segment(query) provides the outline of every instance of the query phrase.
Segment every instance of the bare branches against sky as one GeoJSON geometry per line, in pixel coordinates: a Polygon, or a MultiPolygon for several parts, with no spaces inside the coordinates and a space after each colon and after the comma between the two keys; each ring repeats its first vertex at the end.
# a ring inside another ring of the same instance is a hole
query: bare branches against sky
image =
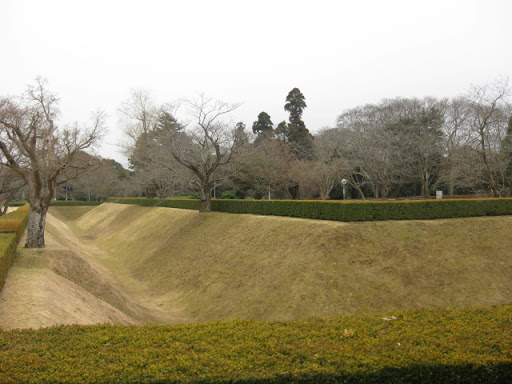
{"type": "Polygon", "coordinates": [[[102,155],[122,159],[115,145],[121,141],[122,132],[117,126],[117,109],[132,89],[147,89],[159,103],[192,97],[199,92],[217,99],[243,103],[233,118],[249,124],[264,110],[277,122],[286,119],[284,101],[290,89],[299,87],[307,99],[308,108],[303,119],[312,132],[335,122],[337,116],[346,109],[385,98],[423,96],[452,97],[465,91],[471,84],[489,82],[498,76],[512,76],[509,17],[512,12],[512,4],[509,0],[471,1],[374,1],[352,2],[330,1],[273,1],[243,2],[231,0],[207,1],[90,1],[86,2],[18,0],[2,0],[2,24],[0,28],[0,88],[3,94],[19,94],[38,76],[44,76],[60,98],[63,121],[67,122],[87,120],[89,111],[102,107],[110,116],[110,134],[105,142],[102,155]]]}

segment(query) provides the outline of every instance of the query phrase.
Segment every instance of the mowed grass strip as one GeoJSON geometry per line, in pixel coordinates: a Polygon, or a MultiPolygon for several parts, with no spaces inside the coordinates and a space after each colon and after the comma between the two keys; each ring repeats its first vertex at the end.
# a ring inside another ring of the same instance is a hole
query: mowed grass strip
{"type": "Polygon", "coordinates": [[[385,321],[380,317],[350,317],[294,322],[278,322],[270,323],[243,321],[174,326],[65,326],[36,330],[18,330],[0,333],[0,382],[5,383],[243,383],[335,382],[358,383],[503,383],[512,381],[512,306],[501,306],[486,309],[422,310],[395,313],[396,320],[385,321]]]}

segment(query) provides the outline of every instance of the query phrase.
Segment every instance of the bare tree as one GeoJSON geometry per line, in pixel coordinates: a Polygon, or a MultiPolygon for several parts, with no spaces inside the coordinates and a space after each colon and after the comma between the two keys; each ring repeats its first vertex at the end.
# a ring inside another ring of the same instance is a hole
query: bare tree
{"type": "MultiPolygon", "coordinates": [[[[126,134],[133,142],[137,141],[142,134],[152,131],[156,126],[160,109],[155,104],[152,99],[149,91],[141,89],[131,89],[129,98],[122,103],[118,110],[120,114],[120,124],[123,128],[126,134]]],[[[132,147],[130,145],[127,150],[130,151],[132,147]]]]}
{"type": "Polygon", "coordinates": [[[101,159],[95,167],[93,167],[85,173],[67,183],[61,185],[57,196],[79,200],[91,201],[104,201],[109,197],[123,195],[123,182],[128,178],[127,171],[118,163],[110,159],[101,159]]]}
{"type": "Polygon", "coordinates": [[[58,112],[58,99],[48,88],[46,81],[38,78],[34,86],[29,87],[25,95],[19,99],[7,97],[0,100],[0,148],[2,156],[0,164],[11,169],[22,177],[28,188],[28,199],[30,207],[26,247],[33,248],[40,248],[45,246],[44,236],[46,216],[50,203],[55,194],[57,185],[77,176],[81,170],[86,169],[90,166],[89,161],[82,161],[78,156],[81,151],[94,145],[104,132],[105,113],[101,112],[94,113],[91,127],[86,127],[76,124],[61,129],[57,126],[58,112]]]}
{"type": "Polygon", "coordinates": [[[120,116],[120,124],[131,141],[125,145],[125,152],[129,159],[133,173],[130,179],[130,186],[133,194],[141,194],[149,198],[157,196],[163,197],[191,190],[191,172],[176,161],[165,142],[170,142],[169,134],[174,138],[176,132],[180,131],[183,127],[174,117],[178,104],[170,104],[156,105],[148,90],[132,90],[129,97],[119,108],[120,116]]]}
{"type": "Polygon", "coordinates": [[[169,148],[170,152],[177,162],[192,172],[195,177],[194,183],[200,192],[201,202],[200,211],[210,211],[211,193],[215,185],[226,180],[232,171],[227,167],[232,161],[234,153],[233,148],[235,141],[235,130],[224,120],[227,115],[236,109],[239,105],[214,100],[202,94],[197,99],[183,101],[192,120],[183,130],[177,130],[170,127],[163,132],[161,142],[169,148]]]}
{"type": "Polygon", "coordinates": [[[363,187],[367,184],[371,186],[374,198],[387,196],[392,186],[400,179],[400,175],[403,170],[399,167],[400,157],[394,154],[391,135],[385,128],[389,118],[381,106],[377,105],[366,105],[346,111],[338,117],[337,128],[332,134],[337,133],[338,151],[342,157],[348,159],[352,169],[345,177],[353,187],[357,189],[360,195],[364,199],[363,187]]]}
{"type": "Polygon", "coordinates": [[[506,165],[500,155],[500,149],[503,139],[506,134],[506,130],[510,109],[510,105],[506,102],[511,93],[508,83],[508,79],[502,79],[489,84],[481,85],[472,87],[466,96],[466,100],[470,110],[470,124],[471,128],[478,138],[478,147],[486,172],[486,180],[494,197],[499,197],[503,189],[505,177],[504,173],[506,168],[506,165]]]}
{"type": "Polygon", "coordinates": [[[257,144],[246,147],[243,156],[243,161],[240,165],[240,168],[236,175],[238,184],[242,186],[247,186],[255,191],[264,198],[274,198],[278,196],[286,197],[290,198],[289,190],[292,186],[297,184],[299,180],[302,176],[300,171],[294,164],[298,162],[293,155],[288,145],[279,140],[268,138],[264,140],[259,140],[257,144]]]}
{"type": "Polygon", "coordinates": [[[386,130],[390,135],[393,151],[393,158],[399,160],[397,169],[402,169],[401,178],[409,182],[420,185],[421,195],[428,197],[437,177],[442,155],[443,133],[441,129],[444,119],[444,110],[447,101],[427,97],[422,99],[413,98],[409,99],[398,98],[384,101],[384,108],[388,111],[386,130]]]}
{"type": "MultiPolygon", "coordinates": [[[[340,148],[345,144],[339,141],[341,135],[336,135],[335,130],[327,129],[317,134],[313,143],[314,155],[314,160],[306,163],[306,169],[309,181],[314,185],[320,199],[325,200],[329,198],[329,194],[337,183],[340,183],[343,178],[352,171],[350,162],[342,154],[340,148]]],[[[302,181],[301,187],[306,182],[302,181]]]]}

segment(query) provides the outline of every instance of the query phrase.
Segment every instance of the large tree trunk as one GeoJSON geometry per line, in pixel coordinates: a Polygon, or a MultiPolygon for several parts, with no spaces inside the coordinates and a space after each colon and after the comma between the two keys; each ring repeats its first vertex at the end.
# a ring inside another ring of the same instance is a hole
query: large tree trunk
{"type": "Polygon", "coordinates": [[[45,245],[45,240],[44,236],[46,217],[46,215],[49,207],[45,207],[40,204],[34,204],[30,204],[29,218],[28,222],[27,231],[26,248],[43,248],[45,245]]]}
{"type": "Polygon", "coordinates": [[[486,149],[487,145],[485,139],[485,125],[480,128],[479,132],[480,136],[480,148],[481,154],[487,173],[488,180],[490,188],[493,194],[493,197],[500,197],[497,184],[494,177],[487,154],[487,150],[486,149]]]}
{"type": "Polygon", "coordinates": [[[291,198],[291,199],[295,200],[300,199],[300,185],[298,184],[296,184],[288,188],[288,192],[291,198]]]}
{"type": "Polygon", "coordinates": [[[430,197],[429,182],[429,173],[427,169],[423,169],[422,174],[422,193],[424,198],[426,198],[430,197]]]}
{"type": "Polygon", "coordinates": [[[211,210],[211,193],[212,187],[210,184],[206,184],[201,186],[201,190],[200,191],[201,195],[200,208],[199,212],[210,212],[211,210]]]}
{"type": "Polygon", "coordinates": [[[201,198],[200,207],[200,212],[210,212],[211,210],[211,200],[209,196],[208,195],[205,199],[201,198]]]}
{"type": "Polygon", "coordinates": [[[451,163],[449,166],[449,172],[448,191],[448,195],[450,195],[450,196],[454,195],[455,183],[455,177],[453,167],[451,163]]]}

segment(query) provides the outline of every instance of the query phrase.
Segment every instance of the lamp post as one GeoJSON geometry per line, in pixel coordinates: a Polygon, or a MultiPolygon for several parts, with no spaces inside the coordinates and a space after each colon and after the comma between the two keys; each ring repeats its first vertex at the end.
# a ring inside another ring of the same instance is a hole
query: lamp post
{"type": "Polygon", "coordinates": [[[344,177],[341,182],[342,182],[343,190],[343,200],[346,200],[346,185],[348,182],[344,177]]]}

